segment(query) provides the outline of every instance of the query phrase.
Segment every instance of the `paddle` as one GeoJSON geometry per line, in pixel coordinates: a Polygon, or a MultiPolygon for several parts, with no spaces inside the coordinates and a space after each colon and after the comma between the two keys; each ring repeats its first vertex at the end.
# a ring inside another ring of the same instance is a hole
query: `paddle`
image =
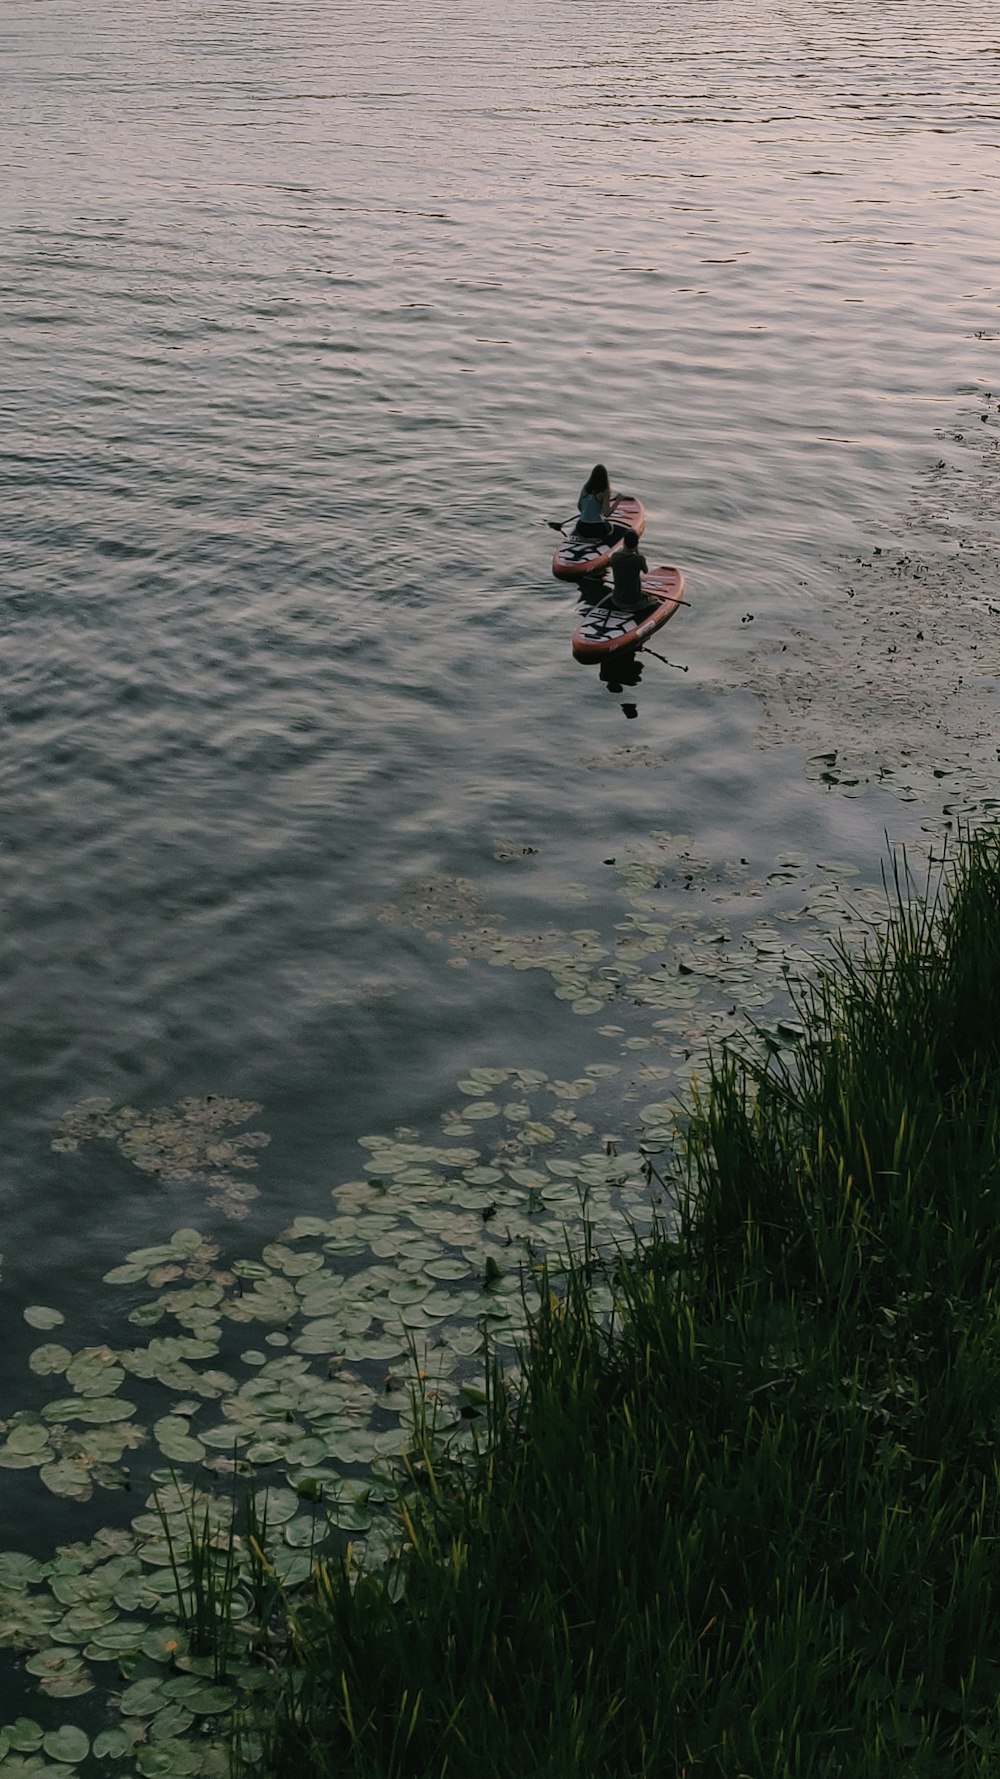
{"type": "Polygon", "coordinates": [[[644,654],[651,655],[665,664],[678,670],[687,673],[689,670],[689,666],[670,662],[656,651],[651,649],[648,645],[644,645],[641,650],[644,654]]]}
{"type": "MultiPolygon", "coordinates": [[[[612,588],[611,592],[606,595],[601,599],[595,602],[589,609],[595,610],[606,604],[613,603],[616,591],[612,588]]],[[[684,606],[690,609],[691,602],[683,599],[677,599],[674,603],[678,606],[684,606]]],[[[624,607],[620,607],[622,611],[627,613],[630,608],[624,607]]],[[[650,606],[649,611],[655,610],[655,604],[650,606]]],[[[649,612],[645,613],[648,617],[649,612]]]]}
{"type": "MultiPolygon", "coordinates": [[[[577,522],[579,511],[565,521],[560,522],[550,520],[544,522],[552,529],[559,532],[564,532],[566,527],[577,522]]],[[[612,498],[611,507],[612,512],[623,500],[629,500],[631,496],[623,494],[617,494],[612,498]]]]}

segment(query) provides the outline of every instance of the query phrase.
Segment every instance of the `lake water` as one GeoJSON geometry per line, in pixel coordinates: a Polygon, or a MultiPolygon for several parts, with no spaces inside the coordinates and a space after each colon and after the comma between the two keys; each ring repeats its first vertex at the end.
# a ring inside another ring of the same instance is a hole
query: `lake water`
{"type": "MultiPolygon", "coordinates": [[[[349,1216],[366,1153],[405,1196],[451,1141],[467,1201],[426,1200],[438,1240],[476,1258],[496,1201],[559,1174],[548,1164],[655,1136],[705,1037],[783,1010],[782,968],[821,948],[846,907],[869,909],[890,841],[916,858],[960,816],[987,820],[1000,795],[995,721],[1000,407],[1000,111],[994,5],[635,0],[616,16],[591,3],[309,4],[7,0],[0,92],[4,573],[3,755],[4,1413],[28,1415],[38,1384],[26,1360],[40,1339],[121,1350],[126,1302],[106,1271],[193,1225],[229,1258],[257,1255],[295,1217],[349,1216]],[[690,597],[633,687],[615,691],[569,657],[575,594],[549,574],[555,532],[596,458],[648,506],[647,555],[683,566],[690,597]]],[[[12,1468],[2,1543],[40,1550],[124,1510],[77,1504],[63,1449],[43,1488],[37,1465],[12,1468]]]]}

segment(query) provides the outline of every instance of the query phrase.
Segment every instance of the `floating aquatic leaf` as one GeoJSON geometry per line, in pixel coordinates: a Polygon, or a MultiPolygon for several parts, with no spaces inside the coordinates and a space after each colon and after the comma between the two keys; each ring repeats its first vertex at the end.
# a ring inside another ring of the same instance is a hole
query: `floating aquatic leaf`
{"type": "Polygon", "coordinates": [[[297,1495],[290,1489],[271,1488],[267,1491],[263,1504],[263,1512],[268,1523],[272,1525],[282,1525],[293,1518],[299,1510],[299,1501],[297,1495]]]}
{"type": "MultiPolygon", "coordinates": [[[[70,1607],[53,1631],[53,1636],[60,1641],[85,1642],[99,1629],[115,1619],[112,1587],[107,1596],[101,1596],[101,1604],[80,1603],[70,1607]]],[[[49,1583],[56,1594],[55,1578],[49,1583]]]]}
{"type": "Polygon", "coordinates": [[[318,1318],[308,1322],[304,1330],[291,1344],[298,1353],[315,1355],[331,1354],[342,1350],[346,1336],[344,1326],[340,1319],[328,1318],[318,1318]]]}
{"type": "MultiPolygon", "coordinates": [[[[151,1743],[158,1744],[182,1736],[189,1730],[194,1722],[193,1713],[180,1703],[170,1703],[156,1713],[148,1725],[148,1736],[151,1743]]],[[[229,1779],[227,1768],[225,1779],[229,1779]]]]}
{"type": "Polygon", "coordinates": [[[234,1702],[234,1695],[229,1688],[218,1685],[196,1676],[178,1675],[164,1682],[162,1686],[163,1698],[182,1704],[196,1716],[218,1715],[231,1709],[234,1702]]]}
{"type": "Polygon", "coordinates": [[[148,1633],[148,1627],[138,1620],[130,1621],[118,1620],[96,1631],[88,1647],[103,1652],[105,1658],[141,1649],[144,1639],[148,1633]]]}
{"type": "Polygon", "coordinates": [[[8,1436],[5,1449],[12,1454],[24,1454],[43,1451],[48,1447],[50,1435],[49,1430],[40,1423],[31,1421],[25,1421],[13,1426],[8,1436]]]}
{"type": "Polygon", "coordinates": [[[119,1727],[102,1730],[93,1740],[91,1752],[96,1758],[115,1760],[122,1758],[133,1744],[126,1730],[119,1727]]]}
{"type": "Polygon", "coordinates": [[[56,1344],[46,1344],[35,1349],[30,1356],[28,1362],[31,1370],[38,1376],[48,1376],[64,1372],[70,1363],[73,1356],[67,1348],[56,1344]]]}
{"type": "Polygon", "coordinates": [[[177,1462],[198,1462],[204,1457],[204,1449],[199,1439],[191,1436],[189,1420],[176,1415],[164,1416],[154,1424],[153,1435],[165,1457],[177,1462]]]}
{"type": "Polygon", "coordinates": [[[199,1772],[202,1764],[201,1755],[187,1743],[177,1739],[173,1739],[138,1747],[134,1757],[137,1771],[147,1779],[181,1779],[199,1772]]]}
{"type": "Polygon", "coordinates": [[[31,1753],[42,1747],[44,1732],[41,1726],[35,1721],[22,1716],[4,1726],[4,1731],[10,1747],[22,1753],[31,1753]]]}
{"type": "Polygon", "coordinates": [[[70,1459],[62,1459],[56,1462],[45,1465],[39,1472],[42,1481],[52,1493],[68,1499],[89,1500],[93,1492],[93,1485],[85,1465],[70,1459]]]}
{"type": "Polygon", "coordinates": [[[0,1597],[0,1647],[18,1649],[37,1647],[47,1639],[53,1624],[60,1616],[60,1609],[42,1595],[28,1595],[19,1589],[0,1597]]]}
{"type": "Polygon", "coordinates": [[[445,1256],[427,1263],[424,1270],[431,1278],[439,1280],[451,1280],[455,1281],[468,1278],[470,1273],[470,1266],[467,1260],[456,1257],[445,1256]]]}
{"type": "Polygon", "coordinates": [[[43,1412],[45,1419],[51,1422],[63,1422],[78,1421],[90,1425],[105,1425],[129,1419],[136,1412],[135,1405],[117,1397],[84,1397],[62,1398],[46,1405],[43,1412]]]}
{"type": "Polygon", "coordinates": [[[128,1284],[137,1283],[145,1279],[150,1269],[149,1264],[137,1260],[123,1263],[111,1269],[103,1275],[104,1282],[115,1284],[128,1284]]]}
{"type": "Polygon", "coordinates": [[[143,1654],[149,1660],[165,1664],[173,1664],[179,1656],[185,1655],[190,1647],[187,1634],[182,1627],[171,1623],[168,1623],[147,1631],[140,1646],[143,1654]]]}
{"type": "Polygon", "coordinates": [[[64,1724],[60,1728],[46,1733],[43,1739],[43,1747],[46,1754],[57,1762],[74,1765],[86,1758],[90,1751],[90,1739],[84,1732],[74,1725],[64,1724]]]}
{"type": "Polygon", "coordinates": [[[342,1349],[342,1356],[349,1361],[357,1361],[367,1359],[382,1361],[397,1358],[407,1350],[407,1342],[401,1330],[397,1329],[383,1328],[382,1332],[373,1338],[345,1339],[342,1349]]]}
{"type": "Polygon", "coordinates": [[[471,1102],[464,1108],[464,1115],[467,1120],[478,1121],[493,1119],[501,1115],[501,1107],[493,1100],[476,1100],[471,1102]]]}
{"type": "Polygon", "coordinates": [[[65,1320],[63,1313],[53,1307],[38,1305],[30,1305],[23,1310],[23,1319],[31,1326],[39,1330],[48,1330],[62,1324],[65,1320]]]}
{"type": "Polygon", "coordinates": [[[155,1326],[164,1318],[165,1311],[161,1303],[155,1302],[136,1305],[129,1313],[129,1321],[134,1325],[140,1327],[155,1326]]]}
{"type": "Polygon", "coordinates": [[[285,1549],[276,1551],[273,1556],[273,1564],[276,1575],[285,1588],[293,1589],[300,1586],[309,1579],[311,1572],[311,1558],[308,1552],[285,1549]]]}
{"type": "MultiPolygon", "coordinates": [[[[325,1530],[325,1525],[319,1522],[315,1513],[302,1513],[285,1524],[283,1532],[284,1541],[290,1548],[310,1550],[320,1541],[325,1530]]],[[[295,1491],[300,1501],[305,1493],[300,1485],[295,1491]]]]}
{"type": "Polygon", "coordinates": [[[83,1349],[74,1356],[66,1370],[66,1379],[75,1391],[88,1396],[112,1394],[124,1380],[125,1371],[117,1361],[117,1355],[105,1347],[91,1347],[83,1349]]]}
{"type": "Polygon", "coordinates": [[[145,1675],[127,1687],[121,1695],[118,1707],[123,1716],[150,1717],[167,1702],[168,1696],[165,1691],[166,1679],[162,1674],[145,1675]]]}
{"type": "Polygon", "coordinates": [[[51,1565],[33,1557],[17,1551],[0,1552],[0,1588],[25,1588],[44,1579],[50,1573],[51,1565]]]}

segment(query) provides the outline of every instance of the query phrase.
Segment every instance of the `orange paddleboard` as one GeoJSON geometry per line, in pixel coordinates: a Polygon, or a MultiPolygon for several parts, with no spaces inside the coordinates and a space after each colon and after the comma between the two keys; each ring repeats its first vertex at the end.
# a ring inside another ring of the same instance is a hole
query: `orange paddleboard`
{"type": "Polygon", "coordinates": [[[656,601],[651,610],[643,606],[638,614],[617,608],[607,599],[585,610],[572,637],[572,654],[580,662],[597,662],[618,651],[637,649],[673,615],[682,601],[685,577],[677,567],[657,566],[641,576],[641,584],[648,601],[656,601]]]}
{"type": "MultiPolygon", "coordinates": [[[[577,580],[588,575],[603,573],[615,552],[621,548],[620,541],[610,546],[601,539],[581,537],[574,530],[555,551],[552,562],[552,572],[559,579],[577,580]]],[[[635,496],[623,495],[610,516],[611,522],[632,529],[641,536],[646,524],[645,510],[641,501],[635,496]]]]}

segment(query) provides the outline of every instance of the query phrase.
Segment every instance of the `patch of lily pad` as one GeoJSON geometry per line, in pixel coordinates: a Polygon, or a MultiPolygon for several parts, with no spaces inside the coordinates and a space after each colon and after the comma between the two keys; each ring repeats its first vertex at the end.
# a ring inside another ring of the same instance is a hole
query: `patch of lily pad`
{"type": "Polygon", "coordinates": [[[92,1141],[112,1142],[132,1165],[167,1184],[201,1180],[209,1187],[208,1203],[233,1220],[243,1220],[259,1190],[241,1176],[257,1168],[256,1151],[268,1144],[270,1138],[261,1130],[233,1133],[234,1128],[246,1123],[262,1109],[256,1102],[210,1095],[201,1099],[187,1098],[178,1104],[144,1111],[131,1106],[113,1106],[110,1101],[95,1097],[80,1102],[63,1115],[52,1143],[53,1150],[69,1153],[92,1141]]]}
{"type": "Polygon", "coordinates": [[[106,1344],[75,1346],[66,1325],[44,1326],[28,1365],[37,1396],[0,1424],[0,1468],[28,1470],[77,1513],[101,1490],[134,1500],[126,1522],[60,1548],[45,1562],[14,1551],[0,1553],[0,1645],[20,1654],[26,1676],[53,1708],[81,1701],[80,1728],[52,1717],[17,1755],[69,1770],[84,1739],[108,1772],[222,1774],[229,1717],[255,1682],[253,1664],[238,1657],[251,1638],[250,1543],[234,1512],[251,1477],[264,1489],[269,1571],[289,1590],[307,1583],[315,1552],[331,1541],[371,1563],[392,1555],[398,1535],[390,1509],[406,1479],[399,1462],[415,1447],[418,1416],[430,1415],[439,1435],[459,1450],[472,1439],[481,1412],[486,1344],[513,1365],[526,1317],[537,1303],[543,1265],[560,1266],[567,1242],[587,1224],[610,1254],[653,1215],[650,1167],[640,1148],[602,1140],[582,1112],[619,1077],[620,1063],[599,1063],[570,1081],[515,1067],[470,1070],[436,1139],[408,1128],[363,1138],[359,1176],[335,1186],[328,1215],[300,1215],[257,1252],[223,1254],[216,1238],[192,1227],[125,1254],[104,1280],[122,1298],[115,1331],[106,1344]],[[233,1657],[220,1675],[192,1637],[200,1581],[191,1555],[195,1529],[219,1554],[236,1553],[229,1610],[233,1657]]]}
{"type": "MultiPolygon", "coordinates": [[[[371,1564],[391,1558],[398,1538],[393,1510],[424,1420],[457,1452],[476,1437],[488,1350],[516,1369],[518,1345],[546,1274],[582,1239],[596,1256],[595,1306],[611,1304],[600,1266],[669,1209],[658,1157],[672,1140],[679,1094],[712,1046],[735,1037],[776,1045],[797,1041],[792,991],[834,929],[862,934],[885,916],[885,901],[842,859],[814,865],[791,853],[756,880],[744,860],[721,864],[701,856],[687,837],[662,831],[625,850],[614,866],[626,908],[613,928],[518,936],[476,903],[472,927],[464,887],[414,886],[410,918],[458,959],[548,971],[558,997],[578,1012],[603,1014],[599,1031],[614,1055],[563,1081],[524,1066],[475,1067],[460,1079],[436,1135],[406,1127],[361,1138],[358,1176],[335,1185],[328,1214],[299,1215],[255,1252],[224,1252],[213,1234],[191,1227],[129,1252],[104,1277],[121,1310],[106,1344],[75,1347],[65,1324],[44,1314],[29,1365],[38,1396],[0,1424],[0,1468],[32,1472],[74,1512],[105,1490],[130,1503],[123,1523],[61,1548],[47,1561],[0,1552],[0,1645],[18,1652],[39,1695],[63,1713],[79,1697],[92,1752],[110,1773],[223,1775],[229,1719],[256,1682],[252,1663],[254,1547],[238,1506],[250,1481],[263,1491],[269,1573],[291,1591],[307,1583],[314,1554],[331,1545],[371,1564]],[[227,1588],[228,1656],[222,1672],[199,1640],[198,1544],[232,1567],[227,1588]],[[606,1134],[624,1110],[634,1137],[606,1134]]],[[[166,1183],[248,1168],[264,1133],[226,1134],[259,1110],[248,1102],[200,1100],[153,1114],[86,1103],[63,1120],[58,1147],[112,1140],[135,1165],[166,1183]]],[[[37,1744],[12,1754],[69,1770],[78,1739],[43,1740],[63,1727],[54,1717],[37,1744]]]]}

